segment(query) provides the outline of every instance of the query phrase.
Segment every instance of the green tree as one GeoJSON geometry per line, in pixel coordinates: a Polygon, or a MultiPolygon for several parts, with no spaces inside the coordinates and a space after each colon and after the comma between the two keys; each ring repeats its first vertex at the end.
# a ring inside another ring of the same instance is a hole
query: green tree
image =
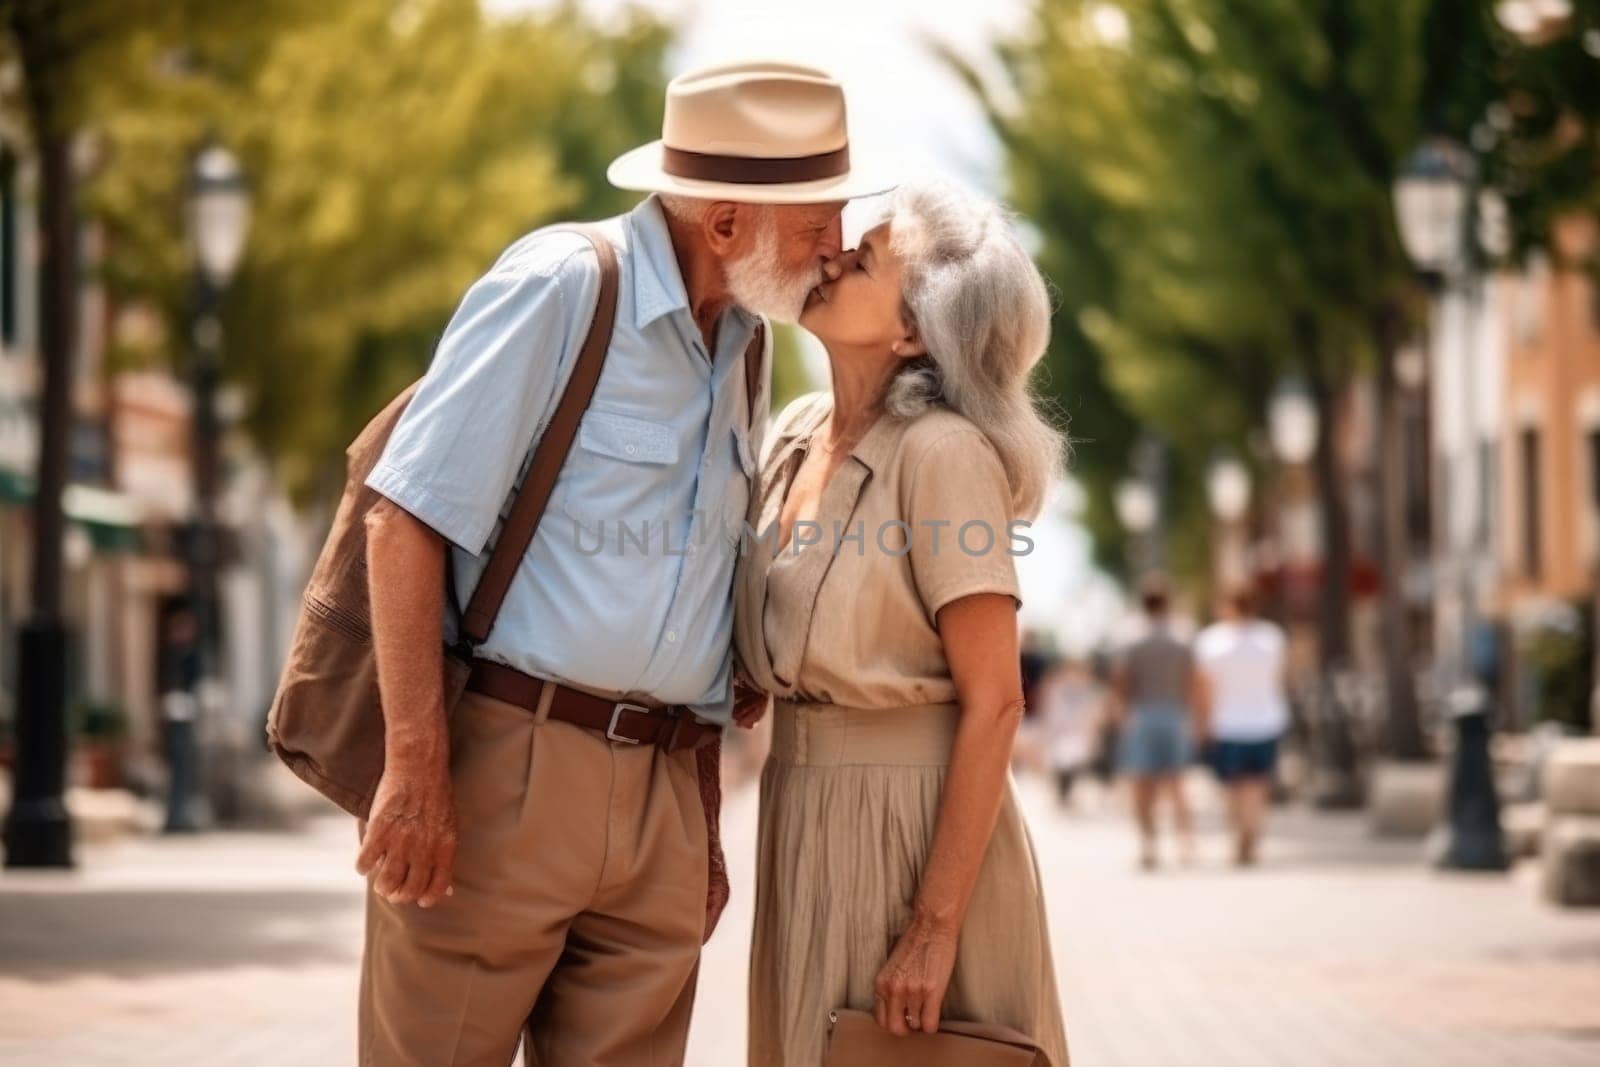
{"type": "MultiPolygon", "coordinates": [[[[1013,196],[1046,236],[1043,259],[1064,295],[1058,330],[1063,359],[1089,364],[1123,410],[1113,444],[1131,441],[1129,424],[1151,425],[1181,442],[1237,443],[1259,422],[1267,383],[1289,369],[1328,381],[1330,398],[1350,375],[1367,332],[1367,311],[1397,279],[1384,258],[1397,250],[1388,205],[1390,162],[1410,146],[1419,3],[1223,3],[1218,0],[1145,0],[1123,4],[1128,36],[1107,36],[1101,15],[1109,5],[1082,0],[1043,0],[1028,34],[1002,51],[1020,107],[990,106],[1009,153],[1013,196]]],[[[1126,456],[1086,445],[1079,463],[1120,472],[1126,456]]],[[[1063,396],[1077,421],[1090,399],[1063,396]]]]}
{"type": "MultiPolygon", "coordinates": [[[[425,369],[440,331],[466,287],[511,240],[535,226],[560,219],[596,217],[626,208],[634,198],[604,184],[605,163],[658,129],[668,28],[642,13],[601,29],[571,5],[512,19],[486,17],[476,0],[347,0],[258,41],[202,38],[180,53],[150,51],[149,61],[118,86],[104,128],[106,163],[94,185],[92,207],[115,236],[107,272],[117,292],[159,306],[178,339],[188,316],[188,269],[181,222],[188,154],[209,131],[239,154],[253,187],[254,217],[247,253],[224,309],[226,375],[246,389],[245,427],[298,503],[326,497],[343,479],[343,447],[386,400],[425,369]]],[[[120,352],[124,361],[168,357],[165,351],[120,352]]]]}
{"type": "MultiPolygon", "coordinates": [[[[1329,667],[1349,661],[1349,513],[1334,447],[1335,404],[1357,372],[1370,367],[1378,384],[1384,453],[1393,438],[1393,362],[1413,311],[1413,278],[1396,233],[1392,202],[1393,179],[1419,136],[1425,2],[1417,0],[1131,0],[1116,7],[1086,0],[1042,0],[1028,36],[1002,53],[1022,103],[1016,110],[990,106],[1011,153],[1014,194],[1046,233],[1046,261],[1082,259],[1084,229],[1093,232],[1098,285],[1063,285],[1069,352],[1094,362],[1122,409],[1122,442],[1131,424],[1150,425],[1178,443],[1181,481],[1193,485],[1208,441],[1226,443],[1260,424],[1267,383],[1285,372],[1305,377],[1322,416],[1315,462],[1325,556],[1320,649],[1329,667]]],[[[1385,578],[1384,644],[1399,748],[1419,749],[1397,585],[1405,563],[1388,536],[1380,540],[1385,578]]],[[[1090,500],[1105,505],[1105,487],[1126,457],[1079,449],[1080,463],[1101,467],[1090,500]]]]}
{"type": "MultiPolygon", "coordinates": [[[[1514,33],[1496,17],[1497,8],[1511,7],[1486,0],[1454,4],[1436,0],[1427,25],[1428,75],[1423,87],[1424,121],[1428,129],[1447,134],[1478,153],[1483,183],[1503,194],[1510,212],[1510,256],[1520,260],[1533,251],[1558,252],[1552,245],[1552,225],[1560,218],[1577,213],[1600,219],[1600,0],[1573,0],[1565,17],[1546,18],[1522,33],[1514,33]]],[[[1563,264],[1595,272],[1600,262],[1563,264]]]]}
{"type": "MultiPolygon", "coordinates": [[[[1064,294],[1049,365],[1050,381],[1074,416],[1079,474],[1089,488],[1089,527],[1105,545],[1115,541],[1110,492],[1139,433],[1154,433],[1174,443],[1175,485],[1194,486],[1212,446],[1236,443],[1261,421],[1272,380],[1288,372],[1306,378],[1323,417],[1315,462],[1326,562],[1321,602],[1322,653],[1330,665],[1348,659],[1349,513],[1332,443],[1336,403],[1357,375],[1370,375],[1377,400],[1377,519],[1373,540],[1384,577],[1381,628],[1390,703],[1390,750],[1405,756],[1421,754],[1400,584],[1407,563],[1399,503],[1396,354],[1422,316],[1421,292],[1397,235],[1391,190],[1408,155],[1424,135],[1446,133],[1476,149],[1484,177],[1510,204],[1514,254],[1550,247],[1552,220],[1566,213],[1600,211],[1600,2],[1581,0],[1568,15],[1516,37],[1497,21],[1494,0],[1123,0],[1041,0],[1028,31],[999,50],[1011,91],[986,97],[1007,152],[1013,197],[1045,235],[1041,263],[1064,294]]],[[[1203,540],[1206,517],[1193,492],[1172,502],[1179,537],[1203,540]]]]}

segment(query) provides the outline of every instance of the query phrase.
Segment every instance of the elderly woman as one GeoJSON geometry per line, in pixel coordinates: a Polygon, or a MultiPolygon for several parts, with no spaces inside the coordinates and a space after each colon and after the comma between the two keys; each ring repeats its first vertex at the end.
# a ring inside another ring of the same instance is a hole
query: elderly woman
{"type": "Polygon", "coordinates": [[[886,220],[868,231],[808,299],[800,322],[827,346],[832,391],[801,396],[782,411],[768,436],[735,582],[735,640],[743,682],[775,696],[772,752],[762,773],[756,911],[750,975],[749,1063],[763,1067],[820,1064],[832,1008],[866,1009],[895,1034],[937,1030],[941,1019],[1001,1023],[1034,1037],[1058,1067],[1068,1062],[1043,904],[1030,838],[1017,806],[1008,767],[1022,708],[1016,611],[1021,597],[1012,556],[1032,547],[1025,530],[1065,452],[1063,440],[1036,411],[1026,380],[1047,346],[1049,309],[1045,284],[1000,209],[952,186],[923,184],[898,191],[886,220]]]}

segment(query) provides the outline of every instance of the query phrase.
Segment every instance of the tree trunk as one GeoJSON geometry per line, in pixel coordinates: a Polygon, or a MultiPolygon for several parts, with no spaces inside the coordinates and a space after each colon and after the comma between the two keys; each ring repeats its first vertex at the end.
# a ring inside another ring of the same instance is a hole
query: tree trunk
{"type": "Polygon", "coordinates": [[[1337,413],[1338,385],[1324,363],[1316,326],[1303,320],[1297,324],[1312,402],[1317,412],[1316,443],[1312,463],[1318,501],[1323,560],[1318,613],[1320,660],[1324,675],[1348,667],[1351,659],[1350,592],[1351,549],[1348,504],[1339,466],[1337,451],[1337,413]]]}
{"type": "Polygon", "coordinates": [[[1383,661],[1386,701],[1385,746],[1391,759],[1411,761],[1426,759],[1428,754],[1422,731],[1414,678],[1404,582],[1407,563],[1407,540],[1404,499],[1406,492],[1395,362],[1404,327],[1401,309],[1390,302],[1379,309],[1371,326],[1377,359],[1376,398],[1375,545],[1381,575],[1379,632],[1383,661]]]}

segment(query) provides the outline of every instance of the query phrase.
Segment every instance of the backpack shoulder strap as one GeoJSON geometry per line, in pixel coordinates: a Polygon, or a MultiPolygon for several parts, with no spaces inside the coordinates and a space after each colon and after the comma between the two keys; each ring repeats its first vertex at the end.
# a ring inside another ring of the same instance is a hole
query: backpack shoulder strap
{"type": "Polygon", "coordinates": [[[483,572],[462,617],[461,638],[475,647],[486,639],[506,595],[518,565],[534,537],[558,475],[572,445],[581,418],[593,394],[610,344],[615,318],[619,284],[619,265],[611,241],[594,225],[564,227],[582,234],[594,246],[600,264],[600,288],[591,324],[557,408],[535,449],[528,471],[483,572]]]}
{"type": "Polygon", "coordinates": [[[751,341],[744,354],[744,364],[747,398],[748,425],[754,430],[756,418],[756,407],[761,376],[765,345],[766,323],[758,322],[751,341]]]}

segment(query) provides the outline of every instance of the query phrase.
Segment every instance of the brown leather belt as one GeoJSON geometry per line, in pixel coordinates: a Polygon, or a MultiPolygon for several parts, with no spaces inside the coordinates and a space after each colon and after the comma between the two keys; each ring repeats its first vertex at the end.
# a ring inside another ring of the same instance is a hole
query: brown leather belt
{"type": "Polygon", "coordinates": [[[612,701],[545,679],[533,676],[496,662],[474,657],[465,688],[536,712],[544,686],[554,687],[548,717],[592,729],[613,741],[629,744],[654,744],[671,753],[700,747],[721,733],[719,726],[699,720],[683,704],[651,708],[627,701],[612,701]]]}

